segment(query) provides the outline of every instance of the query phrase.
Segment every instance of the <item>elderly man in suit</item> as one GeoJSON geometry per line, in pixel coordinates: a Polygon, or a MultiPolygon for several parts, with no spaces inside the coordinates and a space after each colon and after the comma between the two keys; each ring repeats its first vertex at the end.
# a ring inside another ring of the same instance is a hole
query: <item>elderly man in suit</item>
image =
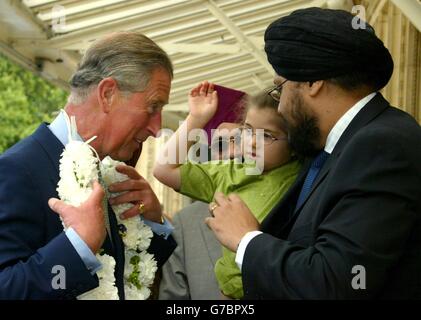
{"type": "Polygon", "coordinates": [[[353,21],[358,18],[345,11],[313,8],[296,11],[272,23],[265,32],[265,48],[269,61],[276,72],[275,87],[270,93],[279,103],[278,109],[287,127],[291,146],[305,161],[302,172],[288,193],[260,225],[237,195],[215,195],[216,204],[210,204],[215,216],[207,218],[207,222],[223,245],[236,252],[236,261],[241,269],[246,299],[348,299],[421,298],[421,127],[411,116],[391,106],[378,91],[388,83],[393,71],[392,57],[370,25],[360,22],[365,28],[355,28],[353,21]]]}
{"type": "MultiPolygon", "coordinates": [[[[79,207],[73,207],[53,198],[57,197],[56,187],[59,180],[59,158],[67,141],[67,129],[64,115],[60,114],[50,125],[42,124],[34,134],[15,145],[0,157],[0,299],[71,299],[98,286],[96,272],[101,266],[95,255],[101,248],[116,260],[115,276],[119,297],[124,300],[123,274],[124,270],[124,248],[112,208],[108,206],[109,227],[106,233],[102,201],[105,194],[97,182],[89,199],[79,207]],[[59,265],[65,268],[65,287],[53,287],[54,267],[59,265]],[[59,215],[69,228],[64,232],[59,215]]],[[[72,91],[65,110],[68,116],[75,116],[79,135],[76,139],[84,141],[94,136],[98,137],[91,144],[101,159],[108,155],[117,160],[129,160],[149,136],[155,136],[160,127],[162,108],[168,101],[173,70],[167,54],[151,40],[140,33],[125,32],[110,35],[98,40],[86,52],[70,83],[72,91]]],[[[163,219],[159,203],[148,184],[132,167],[122,166],[117,170],[129,176],[129,180],[112,186],[112,192],[126,192],[109,204],[130,202],[136,205],[123,214],[128,217],[138,214],[141,208],[144,215],[144,220],[155,232],[149,249],[158,261],[158,266],[162,265],[174,249],[176,245],[170,234],[173,228],[163,219]]]]}

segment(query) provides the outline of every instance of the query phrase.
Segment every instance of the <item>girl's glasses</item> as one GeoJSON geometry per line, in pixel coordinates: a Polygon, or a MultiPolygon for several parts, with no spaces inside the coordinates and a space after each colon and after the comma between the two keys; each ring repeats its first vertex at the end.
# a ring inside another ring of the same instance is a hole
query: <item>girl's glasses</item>
{"type": "MultiPolygon", "coordinates": [[[[269,145],[278,140],[287,140],[287,138],[286,136],[277,138],[270,133],[266,131],[264,131],[263,136],[264,145],[269,145]]],[[[252,129],[253,128],[246,126],[244,126],[240,128],[242,134],[245,132],[251,132],[249,133],[253,136],[256,135],[256,131],[252,129]]]]}

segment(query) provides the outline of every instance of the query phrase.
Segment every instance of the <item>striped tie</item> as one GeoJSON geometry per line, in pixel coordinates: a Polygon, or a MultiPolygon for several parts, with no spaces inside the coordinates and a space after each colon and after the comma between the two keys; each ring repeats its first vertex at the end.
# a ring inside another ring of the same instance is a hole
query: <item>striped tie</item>
{"type": "Polygon", "coordinates": [[[296,209],[298,209],[305,200],[307,197],[318,174],[323,166],[329,155],[330,154],[323,150],[314,159],[308,172],[304,182],[297,202],[296,209]]]}

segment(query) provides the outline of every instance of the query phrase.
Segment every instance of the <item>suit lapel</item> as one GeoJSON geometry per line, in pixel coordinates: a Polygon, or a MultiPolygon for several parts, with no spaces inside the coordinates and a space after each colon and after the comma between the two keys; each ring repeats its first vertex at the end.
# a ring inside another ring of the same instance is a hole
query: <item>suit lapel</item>
{"type": "Polygon", "coordinates": [[[337,143],[331,155],[336,155],[336,159],[339,156],[343,149],[351,138],[362,128],[366,125],[373,120],[390,106],[380,93],[377,93],[375,97],[369,101],[365,107],[356,115],[347,128],[343,133],[337,143]]]}
{"type": "Polygon", "coordinates": [[[46,173],[51,177],[51,181],[54,185],[55,188],[59,180],[59,162],[61,154],[64,148],[62,144],[54,135],[48,128],[46,123],[42,123],[37,129],[32,136],[42,148],[45,152],[50,160],[48,168],[46,173]]]}

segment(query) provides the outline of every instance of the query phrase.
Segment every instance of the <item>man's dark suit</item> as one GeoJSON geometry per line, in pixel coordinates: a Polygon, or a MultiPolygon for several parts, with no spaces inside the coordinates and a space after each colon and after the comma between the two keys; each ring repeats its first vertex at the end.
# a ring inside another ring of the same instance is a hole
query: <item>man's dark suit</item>
{"type": "Polygon", "coordinates": [[[251,240],[246,249],[242,269],[245,297],[251,299],[308,299],[399,298],[421,298],[421,129],[414,119],[403,112],[390,106],[379,93],[357,114],[343,134],[315,181],[310,194],[300,208],[294,208],[309,166],[308,162],[284,199],[273,210],[260,226],[263,233],[251,240]],[[355,265],[364,266],[366,273],[366,289],[355,290],[352,285],[352,278],[364,275],[359,271],[353,275],[352,270],[355,265]]]}
{"type": "MultiPolygon", "coordinates": [[[[52,197],[58,197],[56,189],[59,178],[59,158],[64,147],[60,142],[51,132],[46,125],[42,124],[34,134],[20,142],[0,156],[0,299],[41,299],[74,298],[80,294],[94,288],[98,285],[98,279],[90,273],[63,231],[63,227],[58,215],[51,210],[48,205],[48,199],[52,197]],[[64,267],[66,272],[66,290],[54,290],[51,283],[55,274],[51,271],[56,264],[64,267]]],[[[116,263],[116,283],[121,298],[124,294],[123,282],[124,264],[124,253],[122,241],[118,233],[115,216],[109,205],[111,237],[113,241],[107,236],[103,246],[106,253],[114,256],[116,263]]],[[[158,261],[158,266],[162,265],[172,252],[176,245],[171,235],[167,241],[155,234],[151,244],[150,250],[158,261]]]]}

